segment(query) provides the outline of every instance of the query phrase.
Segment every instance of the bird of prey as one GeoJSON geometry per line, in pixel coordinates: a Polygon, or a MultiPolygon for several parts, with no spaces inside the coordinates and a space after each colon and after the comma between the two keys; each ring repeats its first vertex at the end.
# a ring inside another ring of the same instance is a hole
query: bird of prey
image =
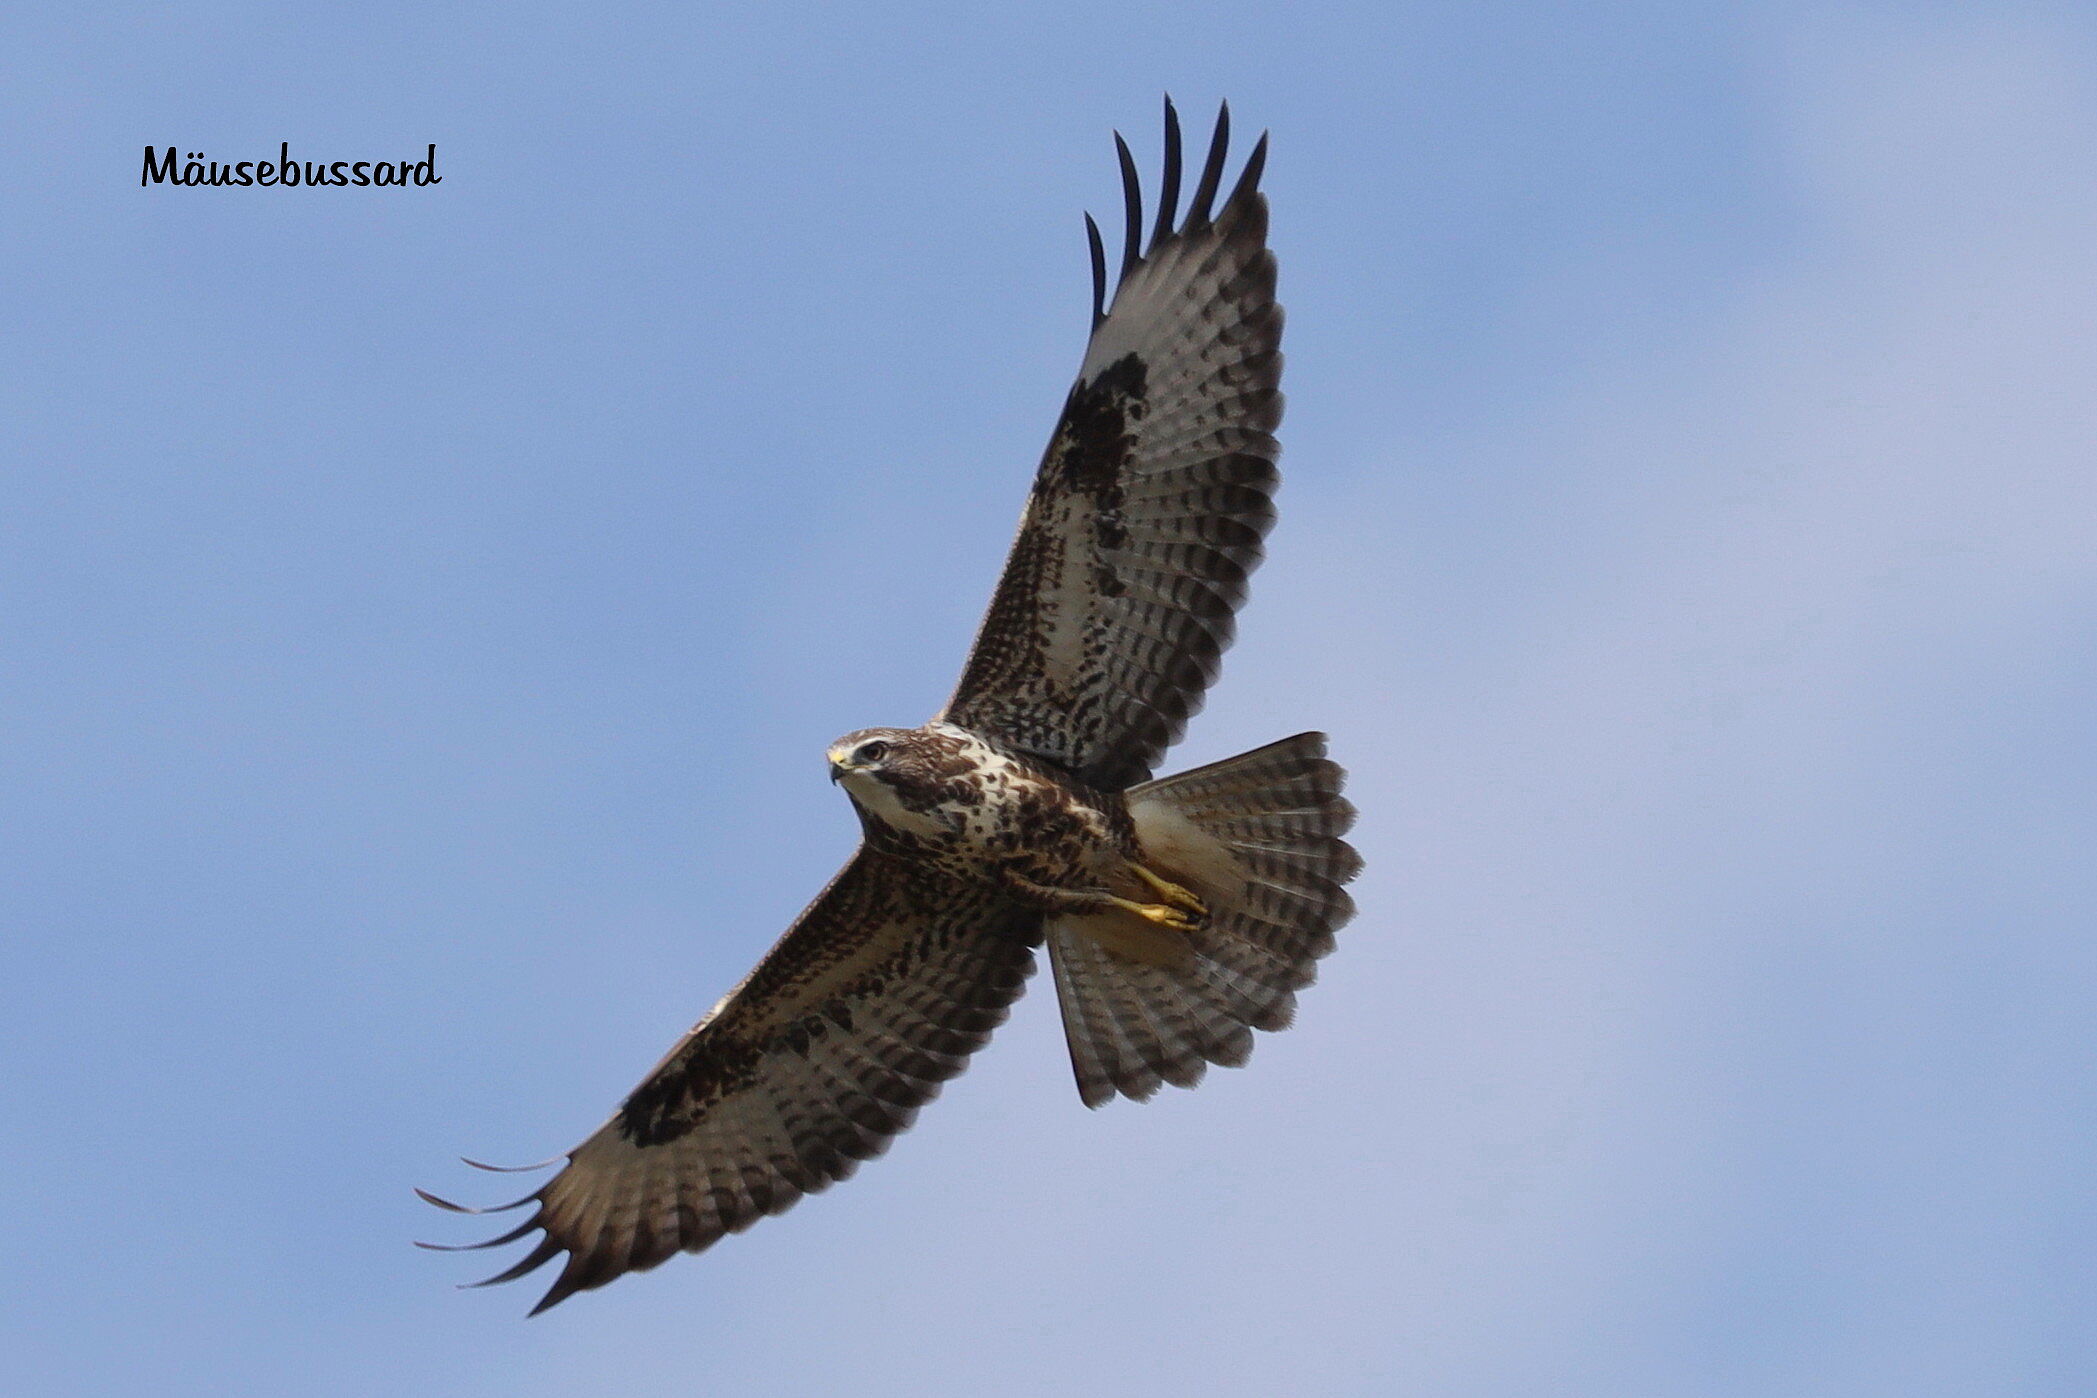
{"type": "Polygon", "coordinates": [[[1080,1097],[1089,1106],[1198,1082],[1209,1064],[1244,1064],[1256,1030],[1281,1030],[1354,907],[1344,888],[1361,864],[1344,837],[1354,818],[1321,734],[1308,733],[1162,780],[1151,774],[1212,683],[1274,515],[1282,325],[1263,194],[1264,135],[1219,206],[1230,124],[1223,108],[1185,215],[1175,213],[1182,170],[1178,118],[1167,100],[1162,187],[1147,241],[1135,162],[1116,135],[1127,215],[1120,271],[1110,299],[1098,225],[1086,217],[1094,284],[1090,342],[1032,486],[1003,574],[951,700],[923,727],[861,729],[828,748],[830,777],[847,793],[863,828],[860,848],[747,978],[722,998],[540,1189],[499,1209],[533,1208],[520,1225],[476,1248],[541,1236],[518,1263],[477,1286],[517,1279],[565,1252],[566,1264],[533,1313],[780,1212],[882,1152],[1003,1021],[1046,942],[1080,1097]]]}

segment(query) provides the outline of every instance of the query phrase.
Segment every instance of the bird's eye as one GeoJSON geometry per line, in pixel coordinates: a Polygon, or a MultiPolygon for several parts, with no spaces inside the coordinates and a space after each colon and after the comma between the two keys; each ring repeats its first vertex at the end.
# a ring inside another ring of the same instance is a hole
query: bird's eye
{"type": "Polygon", "coordinates": [[[864,743],[854,754],[854,762],[862,764],[877,763],[887,756],[890,750],[890,744],[880,739],[864,743]]]}

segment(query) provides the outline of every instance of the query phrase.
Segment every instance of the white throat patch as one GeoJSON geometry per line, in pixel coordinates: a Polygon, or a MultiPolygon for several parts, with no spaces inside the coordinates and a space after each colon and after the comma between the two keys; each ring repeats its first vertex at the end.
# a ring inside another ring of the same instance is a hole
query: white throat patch
{"type": "Polygon", "coordinates": [[[925,837],[952,835],[952,828],[934,814],[910,809],[901,802],[892,788],[865,772],[845,772],[842,783],[858,803],[884,824],[904,833],[925,837]]]}

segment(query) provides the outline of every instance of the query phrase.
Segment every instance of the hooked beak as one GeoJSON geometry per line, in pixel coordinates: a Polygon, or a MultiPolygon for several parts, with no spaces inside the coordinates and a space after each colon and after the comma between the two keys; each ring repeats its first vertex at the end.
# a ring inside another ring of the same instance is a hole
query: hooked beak
{"type": "Polygon", "coordinates": [[[832,784],[838,784],[846,773],[856,769],[849,764],[849,753],[843,748],[833,748],[826,754],[829,768],[829,776],[832,784]]]}

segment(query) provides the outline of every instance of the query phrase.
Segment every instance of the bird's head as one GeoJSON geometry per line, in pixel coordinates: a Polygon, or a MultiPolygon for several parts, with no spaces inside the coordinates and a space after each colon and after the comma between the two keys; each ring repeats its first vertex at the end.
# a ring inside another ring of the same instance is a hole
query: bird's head
{"type": "Polygon", "coordinates": [[[868,728],[846,735],[831,745],[827,755],[832,782],[842,785],[862,814],[898,830],[921,836],[950,834],[955,826],[945,808],[955,795],[954,778],[965,773],[969,765],[950,735],[939,732],[936,725],[926,729],[868,728]]]}
{"type": "Polygon", "coordinates": [[[856,782],[880,780],[907,767],[911,730],[888,728],[869,728],[847,734],[831,745],[827,754],[831,778],[834,783],[844,782],[849,778],[856,782]]]}

